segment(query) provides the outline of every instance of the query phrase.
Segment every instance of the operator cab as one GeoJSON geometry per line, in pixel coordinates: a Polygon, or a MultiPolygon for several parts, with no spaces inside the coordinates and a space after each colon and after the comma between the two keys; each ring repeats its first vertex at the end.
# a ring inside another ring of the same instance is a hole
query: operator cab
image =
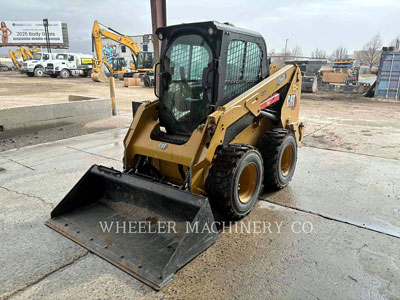
{"type": "Polygon", "coordinates": [[[140,52],[138,55],[136,69],[153,69],[154,61],[154,53],[152,52],[140,52]]]}
{"type": "Polygon", "coordinates": [[[120,57],[116,58],[112,58],[112,63],[111,65],[113,70],[116,71],[122,71],[125,66],[126,68],[126,60],[124,58],[120,57]]]}
{"type": "Polygon", "coordinates": [[[43,53],[35,52],[33,55],[33,56],[32,60],[36,60],[37,61],[41,60],[42,54],[43,53]]]}
{"type": "Polygon", "coordinates": [[[156,81],[160,80],[159,96],[160,100],[159,107],[160,125],[165,127],[167,134],[189,137],[196,128],[206,120],[207,116],[215,110],[218,106],[222,106],[255,85],[268,76],[268,65],[265,41],[259,33],[212,21],[199,23],[187,24],[158,28],[156,34],[162,42],[160,61],[160,75],[156,81]]]}

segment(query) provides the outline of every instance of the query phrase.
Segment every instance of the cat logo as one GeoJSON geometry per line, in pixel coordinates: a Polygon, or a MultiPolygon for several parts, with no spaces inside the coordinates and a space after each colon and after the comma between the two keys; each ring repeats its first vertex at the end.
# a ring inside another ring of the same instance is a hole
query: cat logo
{"type": "Polygon", "coordinates": [[[158,148],[162,150],[166,150],[168,146],[168,144],[166,143],[160,143],[158,147],[158,148]]]}
{"type": "Polygon", "coordinates": [[[296,94],[289,94],[287,98],[287,108],[291,108],[291,110],[295,110],[296,105],[297,103],[297,99],[296,94]]]}

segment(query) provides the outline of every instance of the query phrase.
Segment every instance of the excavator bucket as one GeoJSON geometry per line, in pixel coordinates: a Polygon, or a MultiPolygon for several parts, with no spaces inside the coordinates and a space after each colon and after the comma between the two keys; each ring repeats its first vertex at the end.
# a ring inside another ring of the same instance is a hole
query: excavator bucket
{"type": "Polygon", "coordinates": [[[93,81],[98,82],[108,82],[108,78],[105,74],[104,72],[92,72],[91,77],[93,81]]]}
{"type": "Polygon", "coordinates": [[[213,215],[207,198],[160,183],[133,175],[125,174],[115,170],[101,166],[93,165],[67,195],[54,209],[51,213],[51,217],[45,224],[103,258],[157,290],[171,280],[175,272],[214,243],[218,237],[213,215]]]}

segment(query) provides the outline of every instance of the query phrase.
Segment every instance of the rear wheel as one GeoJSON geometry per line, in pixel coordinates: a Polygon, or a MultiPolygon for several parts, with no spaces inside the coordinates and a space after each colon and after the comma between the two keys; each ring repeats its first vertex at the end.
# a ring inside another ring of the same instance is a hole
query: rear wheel
{"type": "Polygon", "coordinates": [[[60,72],[60,77],[65,79],[70,77],[70,72],[66,69],[62,69],[60,72]]]}
{"type": "Polygon", "coordinates": [[[44,69],[40,67],[36,68],[34,71],[34,75],[37,77],[43,77],[44,75],[44,69]]]}
{"type": "Polygon", "coordinates": [[[264,135],[260,143],[259,148],[260,152],[261,152],[264,164],[264,185],[267,189],[274,190],[281,189],[288,185],[294,175],[297,159],[297,144],[294,135],[288,130],[279,128],[268,132],[264,135]]]}
{"type": "Polygon", "coordinates": [[[263,164],[261,155],[256,148],[249,145],[239,144],[234,144],[223,148],[217,155],[210,170],[206,183],[207,194],[210,200],[212,207],[230,219],[239,219],[248,214],[254,206],[257,201],[262,185],[263,169],[263,164]]]}

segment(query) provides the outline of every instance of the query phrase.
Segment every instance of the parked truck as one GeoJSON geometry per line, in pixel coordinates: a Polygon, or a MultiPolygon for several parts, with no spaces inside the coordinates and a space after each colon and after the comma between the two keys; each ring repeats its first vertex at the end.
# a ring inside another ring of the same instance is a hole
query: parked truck
{"type": "Polygon", "coordinates": [[[93,56],[80,53],[60,53],[56,55],[56,59],[48,63],[45,69],[45,73],[49,75],[54,78],[59,76],[62,78],[68,78],[71,76],[77,76],[86,77],[91,75],[93,67],[93,56]]]}
{"type": "Polygon", "coordinates": [[[26,60],[28,61],[23,62],[22,67],[20,71],[30,77],[36,76],[39,77],[43,77],[44,75],[45,69],[47,66],[47,64],[55,59],[56,54],[35,52],[31,60],[26,60]]]}

